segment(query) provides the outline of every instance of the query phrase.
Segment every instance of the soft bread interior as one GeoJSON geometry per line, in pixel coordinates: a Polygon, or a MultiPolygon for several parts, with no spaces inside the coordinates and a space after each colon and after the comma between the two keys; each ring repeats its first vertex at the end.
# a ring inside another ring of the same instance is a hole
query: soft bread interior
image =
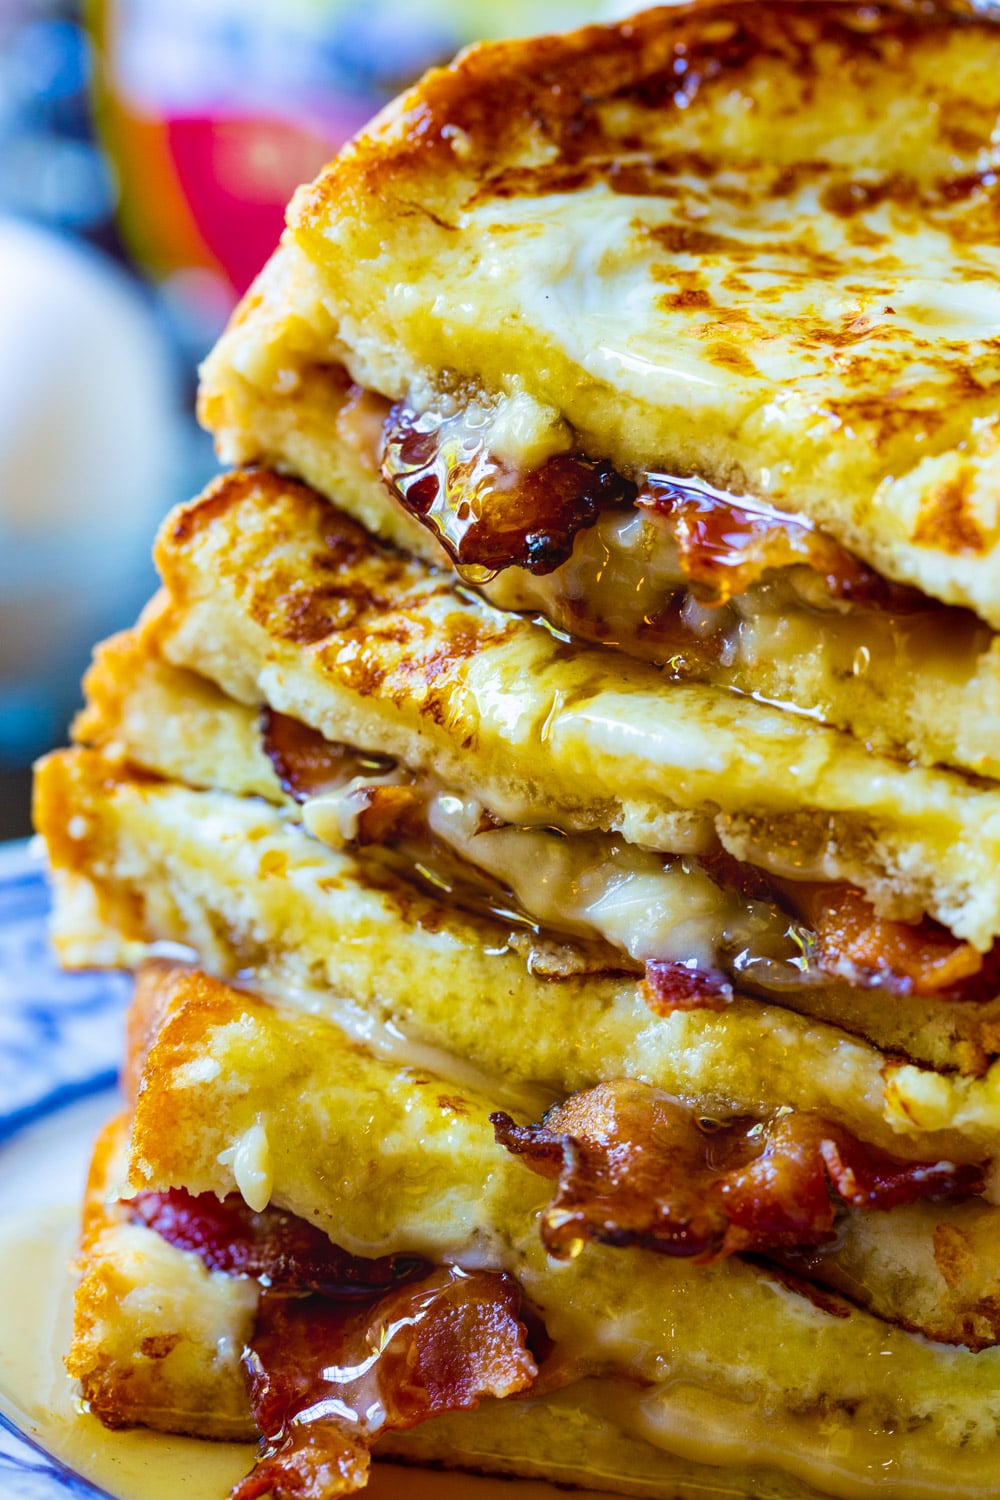
{"type": "Polygon", "coordinates": [[[91,1410],[111,1427],[141,1424],[155,1429],[229,1440],[252,1439],[255,1431],[248,1405],[240,1353],[252,1333],[259,1292],[255,1282],[208,1271],[197,1255],[177,1250],[145,1226],[132,1222],[127,1204],[117,1201],[125,1186],[130,1122],[123,1118],[110,1122],[96,1144],[86,1190],[72,1341],[66,1363],[70,1374],[80,1380],[82,1393],[91,1410]]]}

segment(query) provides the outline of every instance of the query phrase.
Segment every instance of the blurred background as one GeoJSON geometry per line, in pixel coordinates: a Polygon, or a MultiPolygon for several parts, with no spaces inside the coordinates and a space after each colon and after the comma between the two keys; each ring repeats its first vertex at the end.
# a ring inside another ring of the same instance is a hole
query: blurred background
{"type": "Polygon", "coordinates": [[[49,746],[63,742],[93,641],[131,622],[155,584],[147,552],[158,521],[171,505],[194,494],[214,471],[211,444],[192,419],[196,367],[280,235],[284,205],[296,184],[311,177],[339,145],[405,84],[473,39],[554,29],[630,7],[575,0],[368,0],[363,5],[322,0],[0,0],[0,839],[28,833],[30,762],[49,746]]]}

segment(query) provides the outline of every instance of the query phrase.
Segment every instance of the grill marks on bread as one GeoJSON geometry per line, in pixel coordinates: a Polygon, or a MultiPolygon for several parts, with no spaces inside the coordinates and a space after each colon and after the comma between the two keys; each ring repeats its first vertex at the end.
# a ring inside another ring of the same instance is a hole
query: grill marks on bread
{"type": "Polygon", "coordinates": [[[244,535],[244,554],[231,580],[249,617],[269,634],[286,643],[332,654],[352,689],[367,698],[385,692],[401,697],[409,691],[423,692],[424,710],[433,716],[444,709],[431,687],[454,665],[507,637],[512,627],[492,611],[475,620],[456,598],[454,612],[447,611],[452,592],[449,580],[378,544],[356,523],[327,504],[306,487],[263,470],[249,470],[220,478],[201,499],[180,513],[158,555],[163,578],[177,599],[187,592],[184,568],[173,563],[196,553],[200,538],[208,536],[225,515],[231,523],[245,506],[261,529],[244,535]],[[305,569],[297,555],[283,556],[283,545],[301,533],[313,539],[305,569]],[[446,634],[434,627],[443,604],[449,616],[446,634]]]}
{"type": "Polygon", "coordinates": [[[847,881],[860,887],[884,915],[913,922],[926,912],[984,952],[1000,929],[1000,881],[993,843],[1000,841],[1000,797],[989,785],[872,756],[851,738],[710,687],[666,683],[655,669],[597,648],[560,640],[524,617],[502,613],[430,569],[375,542],[311,491],[275,475],[249,471],[222,479],[193,509],[168,519],[155,553],[170,599],[154,628],[166,660],[198,670],[245,704],[269,703],[329,735],[395,758],[475,797],[504,821],[574,831],[620,831],[629,841],[671,852],[695,852],[720,842],[731,854],[779,874],[847,881]],[[307,642],[298,639],[302,617],[311,621],[307,642]]]}

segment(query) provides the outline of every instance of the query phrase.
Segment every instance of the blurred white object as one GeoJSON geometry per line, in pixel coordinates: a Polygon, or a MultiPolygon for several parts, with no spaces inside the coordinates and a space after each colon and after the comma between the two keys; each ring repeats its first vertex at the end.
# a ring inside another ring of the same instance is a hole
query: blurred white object
{"type": "Polygon", "coordinates": [[[127,621],[152,585],[147,551],[157,522],[177,494],[177,456],[185,444],[175,372],[153,311],[127,276],[99,254],[19,221],[0,218],[0,763],[25,760],[61,732],[62,718],[76,698],[75,682],[93,640],[127,621]]]}

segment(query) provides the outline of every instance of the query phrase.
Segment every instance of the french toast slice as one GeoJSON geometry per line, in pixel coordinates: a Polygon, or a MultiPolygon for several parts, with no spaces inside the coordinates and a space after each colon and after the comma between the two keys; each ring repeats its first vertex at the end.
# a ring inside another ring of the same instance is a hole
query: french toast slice
{"type": "Polygon", "coordinates": [[[292,202],[286,239],[204,368],[201,410],[227,461],[263,461],[303,476],[391,540],[454,562],[498,604],[541,611],[559,629],[616,644],[677,674],[781,700],[886,748],[996,776],[998,565],[997,331],[1000,326],[1000,256],[995,243],[1000,29],[986,8],[952,5],[862,7],[786,0],[765,8],[725,2],[663,8],[612,27],[474,49],[406,94],[292,202]]]}

